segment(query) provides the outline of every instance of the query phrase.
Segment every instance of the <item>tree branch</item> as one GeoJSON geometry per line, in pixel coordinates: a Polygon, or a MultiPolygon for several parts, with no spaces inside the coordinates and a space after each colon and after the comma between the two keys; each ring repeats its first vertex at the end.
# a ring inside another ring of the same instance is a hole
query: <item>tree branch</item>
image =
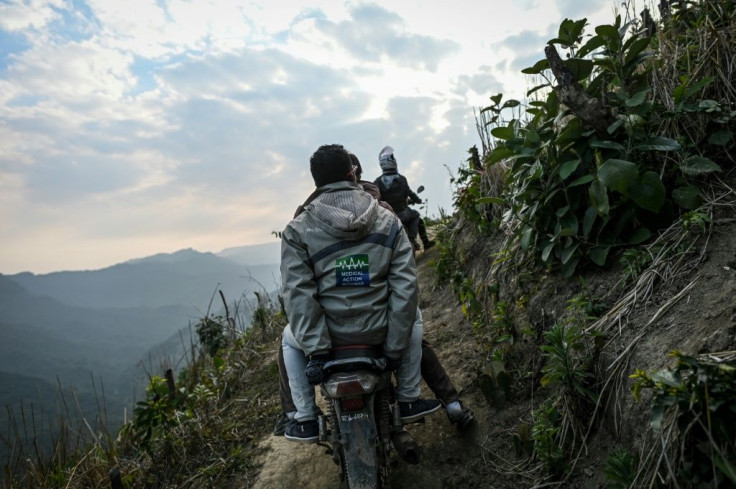
{"type": "Polygon", "coordinates": [[[549,62],[552,71],[558,83],[554,88],[563,104],[567,106],[580,120],[594,128],[598,134],[604,137],[608,135],[607,129],[615,120],[610,111],[599,100],[588,95],[578,82],[574,78],[572,72],[565,66],[554,45],[549,44],[545,48],[545,54],[549,62]]]}

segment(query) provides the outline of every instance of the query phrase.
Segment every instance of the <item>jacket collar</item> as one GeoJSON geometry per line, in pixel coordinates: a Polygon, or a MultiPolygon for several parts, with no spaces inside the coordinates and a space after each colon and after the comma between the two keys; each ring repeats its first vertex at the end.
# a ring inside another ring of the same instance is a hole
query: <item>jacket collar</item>
{"type": "Polygon", "coordinates": [[[315,193],[318,194],[335,191],[344,190],[362,190],[362,187],[357,183],[346,181],[338,181],[340,182],[335,182],[319,187],[315,191],[315,193]]]}

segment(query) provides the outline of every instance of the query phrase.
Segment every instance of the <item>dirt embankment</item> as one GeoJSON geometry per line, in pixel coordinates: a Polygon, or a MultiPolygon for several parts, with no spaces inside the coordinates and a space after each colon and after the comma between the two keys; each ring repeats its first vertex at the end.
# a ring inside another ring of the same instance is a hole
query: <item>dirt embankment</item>
{"type": "MultiPolygon", "coordinates": [[[[513,377],[510,397],[498,403],[483,385],[492,364],[489,350],[480,344],[450,287],[435,284],[435,272],[429,264],[437,251],[433,250],[417,256],[425,334],[460,392],[462,401],[475,412],[477,424],[472,431],[460,437],[442,412],[429,416],[424,424],[411,425],[409,429],[424,448],[420,465],[412,466],[399,462],[392,473],[393,488],[481,488],[512,489],[531,488],[545,480],[537,462],[520,446],[529,441],[531,413],[548,394],[539,387],[541,360],[538,349],[542,331],[548,330],[564,313],[571,299],[582,292],[579,278],[564,280],[556,276],[526,270],[512,277],[489,277],[495,243],[465,242],[463,252],[470,256],[468,274],[476,284],[499,279],[500,300],[516,301],[515,329],[528,327],[539,332],[536,338],[522,334],[506,366],[513,377]]],[[[736,349],[736,218],[731,214],[716,216],[712,234],[697,244],[702,251],[689,258],[693,266],[682,266],[668,278],[654,280],[644,299],[626,298],[629,291],[620,286],[621,268],[585,274],[585,288],[610,311],[625,302],[631,308],[610,333],[604,360],[614,366],[624,353],[627,357],[610,406],[575,466],[574,475],[562,486],[590,489],[606,486],[603,471],[610,449],[617,446],[637,447],[647,439],[647,404],[633,402],[628,377],[635,367],[651,371],[670,364],[666,354],[676,348],[689,354],[736,349]]],[[[255,489],[297,488],[304,489],[337,487],[337,468],[321,446],[290,443],[283,437],[270,437],[263,441],[262,467],[255,489]]],[[[423,384],[424,396],[433,395],[423,384]]]]}

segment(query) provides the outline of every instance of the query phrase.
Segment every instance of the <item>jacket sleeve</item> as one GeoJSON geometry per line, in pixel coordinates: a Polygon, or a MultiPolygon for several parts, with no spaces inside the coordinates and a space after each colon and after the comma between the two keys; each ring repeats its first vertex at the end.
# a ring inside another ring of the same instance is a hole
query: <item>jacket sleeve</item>
{"type": "Polygon", "coordinates": [[[405,191],[407,196],[411,203],[418,204],[422,202],[421,198],[409,187],[408,182],[405,177],[404,178],[402,174],[402,182],[405,188],[405,191]]]}
{"type": "Polygon", "coordinates": [[[331,347],[331,341],[325,319],[324,311],[317,300],[318,287],[306,248],[293,228],[288,225],[282,234],[281,251],[281,265],[282,291],[286,313],[292,333],[306,355],[327,353],[331,347]]]}
{"type": "Polygon", "coordinates": [[[408,347],[413,326],[415,321],[418,302],[418,287],[415,263],[413,253],[413,249],[406,233],[402,226],[394,246],[388,277],[389,292],[388,309],[388,330],[384,345],[384,350],[387,356],[397,357],[404,349],[408,347]]]}

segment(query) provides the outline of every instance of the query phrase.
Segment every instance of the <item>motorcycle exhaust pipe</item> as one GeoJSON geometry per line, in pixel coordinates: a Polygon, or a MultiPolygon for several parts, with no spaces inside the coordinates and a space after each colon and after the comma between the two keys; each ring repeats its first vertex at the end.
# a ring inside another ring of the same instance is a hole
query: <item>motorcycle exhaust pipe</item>
{"type": "Polygon", "coordinates": [[[420,448],[418,443],[414,439],[409,432],[401,429],[400,431],[394,432],[391,437],[393,444],[399,455],[402,460],[409,464],[414,465],[418,464],[420,459],[420,448]]]}

